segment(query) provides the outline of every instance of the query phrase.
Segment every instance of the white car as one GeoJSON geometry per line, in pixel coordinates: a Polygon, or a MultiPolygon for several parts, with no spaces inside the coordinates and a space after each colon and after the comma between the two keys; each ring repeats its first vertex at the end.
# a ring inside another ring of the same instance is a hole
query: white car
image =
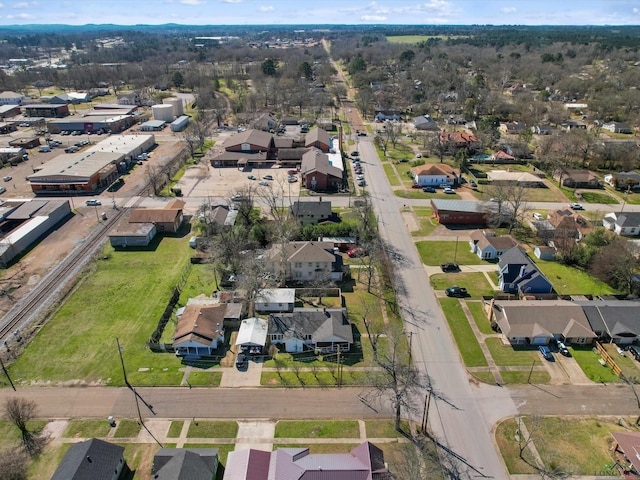
{"type": "Polygon", "coordinates": [[[584,206],[579,203],[570,203],[569,206],[571,209],[576,210],[584,210],[584,206]]]}
{"type": "Polygon", "coordinates": [[[102,203],[98,200],[94,199],[90,199],[85,202],[85,204],[88,206],[100,206],[101,204],[102,203]]]}
{"type": "Polygon", "coordinates": [[[446,187],[443,189],[443,193],[448,194],[455,194],[455,190],[450,187],[446,187]]]}
{"type": "Polygon", "coordinates": [[[6,182],[8,182],[12,180],[12,176],[4,176],[3,179],[6,182]]]}

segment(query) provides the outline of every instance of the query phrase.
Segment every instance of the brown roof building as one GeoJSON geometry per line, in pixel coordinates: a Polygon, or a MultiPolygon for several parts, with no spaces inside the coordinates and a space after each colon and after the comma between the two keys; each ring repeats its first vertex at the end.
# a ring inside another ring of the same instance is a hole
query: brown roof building
{"type": "Polygon", "coordinates": [[[328,152],[330,148],[330,138],[328,132],[325,130],[317,127],[307,132],[305,139],[305,147],[315,147],[319,149],[324,152],[328,152]]]}
{"type": "Polygon", "coordinates": [[[303,155],[301,167],[300,171],[302,180],[302,185],[308,189],[316,191],[336,191],[341,189],[344,183],[343,178],[344,171],[339,168],[331,165],[328,156],[316,148],[313,148],[303,155]]]}

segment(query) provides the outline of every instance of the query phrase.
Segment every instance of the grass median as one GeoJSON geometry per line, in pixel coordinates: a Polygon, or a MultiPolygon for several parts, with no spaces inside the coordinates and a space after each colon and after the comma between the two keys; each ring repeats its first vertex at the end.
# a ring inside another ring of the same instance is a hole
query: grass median
{"type": "Polygon", "coordinates": [[[465,365],[469,367],[487,366],[488,363],[482,351],[475,335],[470,325],[458,299],[452,298],[440,298],[440,303],[465,365]]]}

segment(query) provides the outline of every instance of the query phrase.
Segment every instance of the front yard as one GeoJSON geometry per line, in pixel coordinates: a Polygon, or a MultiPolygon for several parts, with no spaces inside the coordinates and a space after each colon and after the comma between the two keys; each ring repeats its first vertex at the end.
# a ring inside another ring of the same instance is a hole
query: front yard
{"type": "Polygon", "coordinates": [[[464,238],[461,238],[457,241],[422,241],[416,242],[416,246],[420,255],[422,261],[425,265],[438,266],[444,263],[453,262],[463,265],[475,265],[488,264],[475,254],[470,251],[468,239],[468,235],[464,235],[464,238]]]}

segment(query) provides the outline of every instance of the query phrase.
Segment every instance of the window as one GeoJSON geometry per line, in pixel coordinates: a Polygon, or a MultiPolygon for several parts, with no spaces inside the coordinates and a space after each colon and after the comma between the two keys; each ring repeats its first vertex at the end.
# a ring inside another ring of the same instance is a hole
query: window
{"type": "Polygon", "coordinates": [[[272,334],[271,336],[271,340],[274,341],[282,341],[283,339],[283,334],[272,334]]]}

